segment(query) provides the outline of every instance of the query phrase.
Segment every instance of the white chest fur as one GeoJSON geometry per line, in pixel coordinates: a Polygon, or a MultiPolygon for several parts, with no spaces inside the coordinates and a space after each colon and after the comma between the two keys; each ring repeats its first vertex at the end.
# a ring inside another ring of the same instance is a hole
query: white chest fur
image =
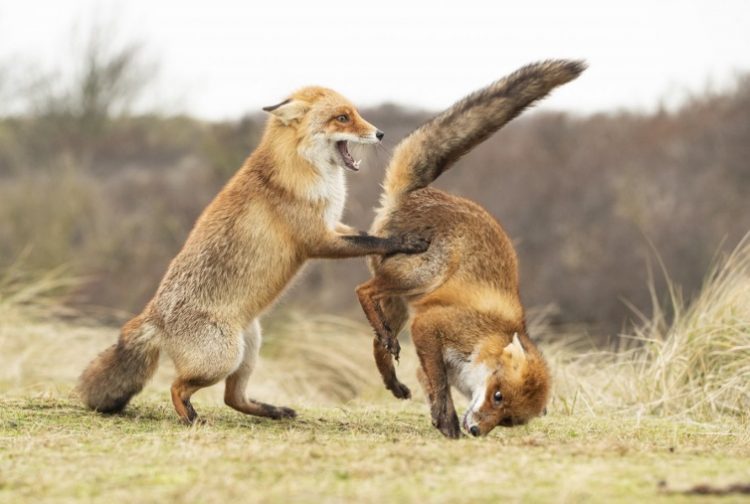
{"type": "Polygon", "coordinates": [[[308,189],[308,197],[313,201],[324,203],[324,213],[323,217],[328,228],[333,229],[340,220],[343,214],[347,192],[344,170],[335,160],[338,153],[334,153],[330,144],[317,138],[313,138],[308,144],[301,148],[300,154],[309,161],[317,168],[318,174],[317,181],[308,189]]]}
{"type": "Polygon", "coordinates": [[[479,396],[483,395],[489,371],[485,365],[476,363],[473,354],[467,359],[457,352],[451,349],[447,349],[444,354],[444,360],[446,364],[449,383],[461,392],[467,399],[474,400],[479,396]]]}
{"type": "Polygon", "coordinates": [[[324,202],[324,212],[323,217],[327,227],[333,229],[341,219],[343,214],[347,193],[345,177],[342,168],[337,166],[330,166],[320,170],[320,175],[317,183],[311,186],[309,193],[311,200],[324,202]]]}

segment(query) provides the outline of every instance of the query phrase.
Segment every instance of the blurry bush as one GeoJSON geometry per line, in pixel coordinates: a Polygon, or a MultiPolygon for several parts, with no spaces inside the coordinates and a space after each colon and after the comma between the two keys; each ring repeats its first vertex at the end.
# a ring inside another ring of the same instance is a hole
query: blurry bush
{"type": "MultiPolygon", "coordinates": [[[[656,250],[688,297],[696,290],[720,243],[730,250],[750,228],[750,79],[745,75],[729,91],[692,97],[679,110],[642,114],[624,112],[583,117],[557,113],[534,113],[519,119],[468,156],[436,185],[478,201],[500,219],[516,242],[522,269],[522,294],[527,305],[557,305],[553,323],[581,322],[593,325],[597,333],[618,331],[634,307],[647,312],[650,306],[646,263],[656,250]]],[[[0,268],[13,262],[25,250],[25,264],[43,271],[63,264],[87,279],[70,302],[137,312],[153,292],[170,259],[177,252],[198,214],[259,141],[265,118],[255,112],[236,121],[212,123],[185,116],[134,112],[131,105],[147,92],[154,65],[148,63],[139,45],[108,45],[95,33],[79,52],[71,79],[47,71],[21,86],[7,84],[13,68],[0,67],[0,98],[10,94],[24,106],[0,109],[0,268]]],[[[362,113],[387,133],[385,145],[356,153],[365,159],[363,172],[351,174],[347,221],[366,230],[380,191],[383,168],[396,142],[430,115],[425,112],[388,104],[362,113]]],[[[319,262],[309,268],[284,302],[308,309],[340,313],[358,312],[352,288],[368,276],[361,260],[319,262]]]]}

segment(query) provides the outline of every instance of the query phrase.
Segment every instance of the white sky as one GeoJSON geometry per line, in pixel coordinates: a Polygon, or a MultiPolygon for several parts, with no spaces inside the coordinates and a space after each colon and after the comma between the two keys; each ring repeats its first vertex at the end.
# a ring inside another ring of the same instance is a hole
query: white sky
{"type": "Polygon", "coordinates": [[[156,87],[150,99],[161,106],[210,118],[234,117],[281,100],[291,90],[310,83],[334,87],[361,106],[389,101],[427,108],[443,108],[470,91],[493,80],[527,62],[552,57],[586,58],[591,69],[578,81],[557,91],[546,106],[584,112],[625,108],[651,109],[661,100],[670,105],[708,86],[724,88],[738,71],[750,71],[750,0],[679,1],[633,0],[618,3],[603,1],[419,1],[306,1],[276,0],[269,2],[214,0],[208,2],[165,0],[0,0],[0,61],[20,61],[31,64],[64,66],[71,53],[71,34],[85,31],[97,21],[116,28],[116,39],[144,41],[148,55],[160,63],[156,87]]]}

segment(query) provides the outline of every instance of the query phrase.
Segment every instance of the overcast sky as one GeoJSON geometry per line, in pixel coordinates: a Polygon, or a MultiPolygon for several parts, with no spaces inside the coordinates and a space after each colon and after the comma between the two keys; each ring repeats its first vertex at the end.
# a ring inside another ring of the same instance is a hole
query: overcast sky
{"type": "Polygon", "coordinates": [[[0,62],[21,61],[31,64],[64,66],[71,53],[71,34],[85,32],[95,23],[116,27],[116,39],[143,41],[148,55],[159,63],[157,82],[149,99],[165,107],[209,118],[235,117],[279,101],[291,90],[310,83],[334,87],[362,106],[388,101],[433,109],[445,107],[466,93],[493,80],[527,62],[554,57],[586,58],[591,68],[579,81],[556,92],[545,106],[583,112],[628,108],[650,109],[661,101],[671,105],[707,86],[725,88],[739,71],[750,71],[750,0],[679,1],[633,0],[618,3],[601,1],[409,1],[270,1],[82,0],[0,0],[0,62]]]}

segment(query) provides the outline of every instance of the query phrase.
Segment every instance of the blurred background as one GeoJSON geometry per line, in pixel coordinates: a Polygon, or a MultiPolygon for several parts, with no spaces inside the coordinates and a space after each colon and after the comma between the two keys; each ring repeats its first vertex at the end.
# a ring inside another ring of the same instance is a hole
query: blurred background
{"type": "MultiPolygon", "coordinates": [[[[750,227],[750,8],[746,2],[629,2],[622,8],[598,2],[462,3],[434,2],[416,5],[385,1],[364,5],[278,1],[268,5],[225,2],[65,1],[0,1],[0,270],[6,280],[38,272],[63,271],[77,280],[66,288],[66,306],[115,325],[143,307],[201,211],[258,143],[265,121],[260,107],[278,102],[296,87],[315,83],[337,89],[358,104],[364,117],[387,133],[382,149],[360,149],[364,170],[350,176],[346,223],[368,229],[385,165],[398,139],[453,101],[528,62],[557,57],[585,58],[591,69],[479,147],[439,180],[438,187],[478,201],[502,222],[513,239],[520,257],[522,298],[527,306],[544,313],[553,328],[577,324],[604,341],[646,316],[668,295],[667,276],[687,299],[696,293],[713,258],[734,248],[750,227]]],[[[295,310],[336,314],[362,321],[352,289],[368,276],[362,260],[311,263],[273,313],[295,310]]]]}

